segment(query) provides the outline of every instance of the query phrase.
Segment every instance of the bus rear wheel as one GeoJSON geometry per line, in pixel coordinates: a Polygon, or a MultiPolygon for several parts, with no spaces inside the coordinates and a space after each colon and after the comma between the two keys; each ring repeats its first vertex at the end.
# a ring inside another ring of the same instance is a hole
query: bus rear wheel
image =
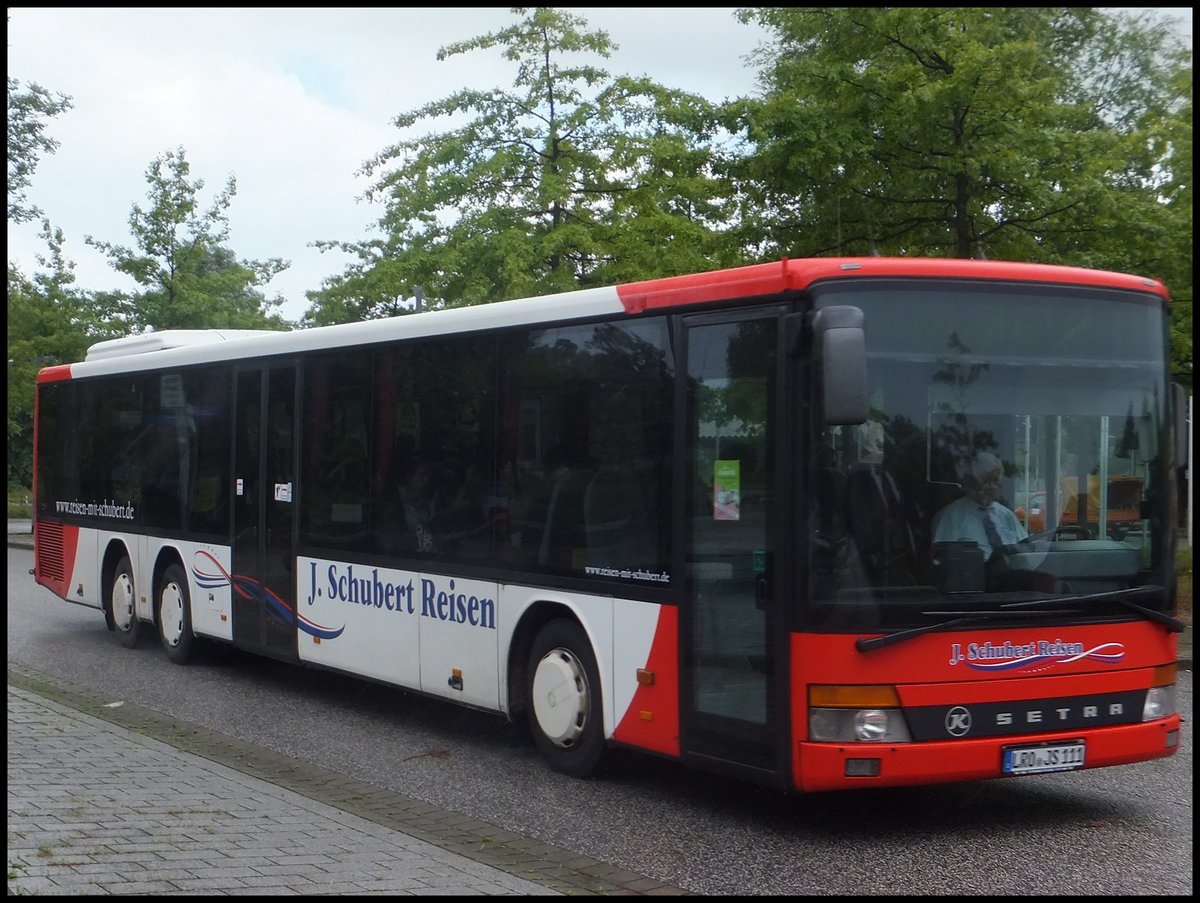
{"type": "Polygon", "coordinates": [[[139,641],[141,624],[136,613],[136,591],[131,562],[127,556],[122,556],[117,563],[110,583],[108,606],[114,628],[122,645],[127,648],[135,648],[139,641]]]}
{"type": "Polygon", "coordinates": [[[185,664],[190,657],[194,641],[190,613],[190,601],[186,574],[178,564],[171,564],[166,568],[161,581],[157,600],[160,640],[168,658],[178,664],[185,664]]]}
{"type": "Polygon", "coordinates": [[[555,771],[574,777],[585,777],[596,771],[605,751],[600,683],[596,661],[585,633],[575,622],[563,618],[548,622],[539,632],[531,648],[528,671],[527,710],[529,723],[537,749],[555,771]]]}

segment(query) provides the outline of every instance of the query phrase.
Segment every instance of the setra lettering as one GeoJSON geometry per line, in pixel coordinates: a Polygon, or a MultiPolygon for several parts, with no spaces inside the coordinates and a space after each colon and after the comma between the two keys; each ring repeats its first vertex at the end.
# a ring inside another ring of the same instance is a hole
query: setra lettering
{"type": "MultiPolygon", "coordinates": [[[[1017,723],[1017,718],[1023,718],[1023,724],[1040,724],[1046,721],[1056,721],[1066,722],[1071,720],[1075,717],[1073,708],[1068,707],[1062,707],[1047,711],[1033,709],[1027,710],[1023,713],[1003,712],[995,713],[995,725],[1003,727],[1012,726],[1017,723]]],[[[1095,705],[1085,705],[1080,708],[1078,716],[1081,719],[1094,719],[1100,716],[1099,707],[1095,705]]],[[[1115,702],[1107,706],[1106,713],[1110,716],[1119,716],[1125,713],[1123,703],[1115,702]]]]}

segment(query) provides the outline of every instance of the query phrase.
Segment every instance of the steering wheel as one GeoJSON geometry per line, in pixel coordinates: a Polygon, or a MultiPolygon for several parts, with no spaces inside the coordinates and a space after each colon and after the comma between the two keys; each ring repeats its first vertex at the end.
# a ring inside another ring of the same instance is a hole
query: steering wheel
{"type": "Polygon", "coordinates": [[[1056,537],[1059,535],[1074,535],[1084,539],[1090,539],[1091,535],[1088,529],[1081,526],[1068,524],[1066,525],[1060,525],[1050,532],[1056,537]]]}
{"type": "Polygon", "coordinates": [[[1027,536],[1027,537],[1019,542],[1023,543],[1056,538],[1060,535],[1074,535],[1084,539],[1091,539],[1090,532],[1084,527],[1072,524],[1063,524],[1049,530],[1027,536]]]}

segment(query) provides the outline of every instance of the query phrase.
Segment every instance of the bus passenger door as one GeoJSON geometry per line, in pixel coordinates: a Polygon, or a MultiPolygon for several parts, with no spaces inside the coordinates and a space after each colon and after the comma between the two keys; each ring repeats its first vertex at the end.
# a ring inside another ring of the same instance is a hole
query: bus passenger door
{"type": "Polygon", "coordinates": [[[297,659],[293,534],[295,481],[295,365],[240,371],[237,378],[237,407],[234,457],[233,640],[239,645],[278,657],[297,659]]]}
{"type": "Polygon", "coordinates": [[[777,484],[781,407],[778,393],[782,306],[731,314],[701,315],[685,319],[686,387],[685,543],[687,591],[680,617],[682,653],[681,744],[685,757],[700,758],[721,770],[754,771],[751,777],[771,785],[782,781],[787,707],[777,702],[778,683],[785,672],[786,646],[781,642],[776,579],[780,498],[777,484]]]}

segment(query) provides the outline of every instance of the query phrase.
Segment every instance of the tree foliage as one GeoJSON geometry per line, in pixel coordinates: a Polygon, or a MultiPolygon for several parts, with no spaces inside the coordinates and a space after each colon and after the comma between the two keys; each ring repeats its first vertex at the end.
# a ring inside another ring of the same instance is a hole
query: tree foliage
{"type": "Polygon", "coordinates": [[[1179,110],[1165,113],[1156,130],[1156,144],[1164,161],[1163,170],[1168,174],[1161,191],[1164,201],[1161,208],[1161,224],[1155,236],[1161,244],[1160,267],[1154,274],[1161,276],[1171,292],[1173,300],[1170,321],[1173,376],[1191,391],[1193,384],[1193,299],[1194,295],[1192,257],[1193,204],[1192,109],[1192,68],[1190,64],[1179,69],[1175,76],[1175,87],[1181,96],[1186,96],[1186,102],[1179,110]]]}
{"type": "Polygon", "coordinates": [[[102,325],[106,317],[99,313],[94,298],[77,288],[73,264],[63,253],[63,234],[43,221],[42,237],[49,248],[48,255],[37,257],[41,269],[30,279],[10,264],[7,272],[8,356],[8,479],[10,484],[29,486],[32,474],[32,429],[36,374],[42,367],[82,360],[90,344],[117,335],[102,325]]]}
{"type": "Polygon", "coordinates": [[[894,254],[977,257],[1070,264],[1165,276],[1176,292],[1191,296],[1190,251],[1190,55],[1160,18],[1120,16],[1091,8],[753,8],[738,14],[767,28],[774,39],[758,53],[765,93],[732,105],[727,113],[744,129],[752,147],[738,170],[752,201],[743,235],[765,255],[894,254]]]}
{"type": "Polygon", "coordinates": [[[756,148],[748,159],[747,174],[761,189],[769,233],[780,251],[807,254],[853,251],[1036,259],[1060,255],[1095,232],[1086,215],[1132,179],[1143,187],[1145,153],[1132,162],[1127,155],[1137,133],[1137,110],[1159,101],[1142,47],[1118,42],[1115,21],[1089,8],[768,8],[742,12],[779,35],[763,68],[770,91],[762,101],[744,104],[743,119],[756,148]],[[1124,66],[1123,53],[1137,58],[1124,66]]]}
{"type": "Polygon", "coordinates": [[[289,265],[278,258],[265,261],[240,260],[224,245],[229,236],[228,210],[236,193],[236,181],[232,175],[207,210],[201,210],[198,197],[205,184],[203,180],[189,180],[190,168],[183,148],[161,154],[146,169],[148,208],[134,204],[128,224],[136,243],[136,249],[86,236],[86,242],[106,255],[114,269],[132,278],[143,289],[139,294],[120,296],[121,315],[129,331],[216,327],[229,328],[287,328],[289,324],[275,310],[282,302],[282,298],[268,299],[257,289],[289,265]]]}
{"type": "Polygon", "coordinates": [[[8,220],[14,223],[27,222],[41,215],[41,210],[29,202],[26,193],[41,157],[54,152],[60,143],[47,134],[48,120],[72,108],[71,98],[63,94],[54,95],[37,84],[30,84],[23,89],[20,81],[9,76],[7,104],[8,120],[7,140],[8,160],[8,220]]]}
{"type": "Polygon", "coordinates": [[[446,131],[402,139],[367,161],[361,172],[372,180],[367,198],[385,203],[378,240],[321,243],[356,255],[357,262],[310,296],[309,322],[325,323],[390,315],[403,308],[414,284],[424,286],[437,305],[456,306],[709,268],[742,261],[725,232],[733,209],[731,185],[716,175],[723,151],[715,108],[701,97],[641,79],[614,77],[588,60],[609,57],[614,46],[605,32],[585,31],[583,20],[558,9],[516,9],[518,21],[507,28],[440,49],[439,61],[467,52],[497,50],[516,65],[512,89],[463,90],[395,118],[395,126],[408,134],[419,124],[450,118],[455,125],[446,131]]]}
{"type": "MultiPolygon", "coordinates": [[[[10,485],[30,486],[32,471],[32,440],[34,381],[38,369],[46,364],[64,362],[87,345],[80,294],[73,287],[72,265],[62,256],[63,237],[43,218],[41,235],[50,248],[50,257],[38,259],[49,271],[30,281],[11,263],[7,267],[8,433],[8,478],[10,485]]],[[[37,84],[25,85],[10,76],[8,80],[8,222],[25,224],[43,214],[26,196],[41,157],[54,152],[60,144],[47,134],[48,120],[72,108],[70,97],[53,94],[37,84]]]]}

